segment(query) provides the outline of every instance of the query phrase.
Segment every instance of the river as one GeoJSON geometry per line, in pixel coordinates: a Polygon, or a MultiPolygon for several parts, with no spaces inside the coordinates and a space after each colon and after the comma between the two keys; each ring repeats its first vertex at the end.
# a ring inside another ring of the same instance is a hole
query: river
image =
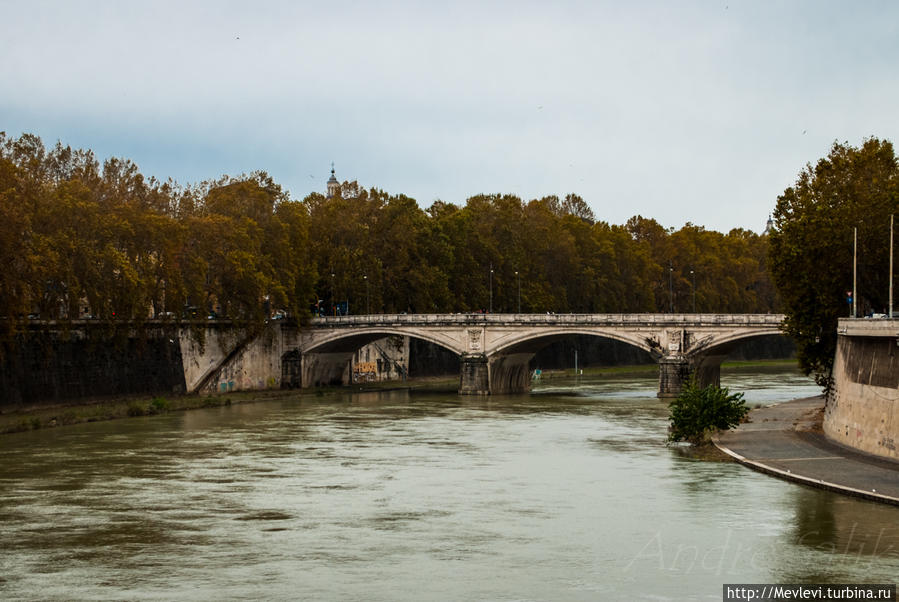
{"type": "MultiPolygon", "coordinates": [[[[655,397],[656,375],[544,381],[530,395],[476,398],[433,392],[339,393],[12,434],[0,438],[0,599],[558,600],[721,600],[722,583],[803,583],[894,582],[899,572],[899,509],[773,479],[736,464],[695,460],[679,446],[666,446],[667,407],[655,397]]],[[[722,375],[723,384],[744,392],[752,405],[817,394],[809,380],[787,369],[747,369],[722,375]]]]}

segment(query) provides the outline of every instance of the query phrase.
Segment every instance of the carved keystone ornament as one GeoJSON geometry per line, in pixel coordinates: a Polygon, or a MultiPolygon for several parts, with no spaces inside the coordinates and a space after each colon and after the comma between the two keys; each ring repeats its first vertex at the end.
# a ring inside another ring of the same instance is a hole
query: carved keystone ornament
{"type": "Polygon", "coordinates": [[[479,351],[481,348],[481,329],[468,329],[469,341],[469,350],[479,351]]]}

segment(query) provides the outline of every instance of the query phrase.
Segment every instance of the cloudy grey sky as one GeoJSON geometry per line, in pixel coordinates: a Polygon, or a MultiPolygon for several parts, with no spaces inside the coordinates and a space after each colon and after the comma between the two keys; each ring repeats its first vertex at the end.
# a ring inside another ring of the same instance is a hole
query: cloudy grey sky
{"type": "Polygon", "coordinates": [[[525,199],[574,192],[586,198],[599,218],[617,224],[638,213],[675,228],[690,222],[725,231],[738,226],[760,231],[778,196],[804,165],[826,154],[835,139],[856,145],[871,134],[899,143],[899,3],[744,0],[640,2],[609,1],[497,2],[216,2],[0,0],[0,129],[11,135],[34,132],[49,146],[57,142],[134,160],[144,173],[185,183],[263,169],[298,199],[323,188],[333,160],[339,177],[416,198],[424,208],[437,199],[460,204],[477,193],[511,192],[525,199]]]}

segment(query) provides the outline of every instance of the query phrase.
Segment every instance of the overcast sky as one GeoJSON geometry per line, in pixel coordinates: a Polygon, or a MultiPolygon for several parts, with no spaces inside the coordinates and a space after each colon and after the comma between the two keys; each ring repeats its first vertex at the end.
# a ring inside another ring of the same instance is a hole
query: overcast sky
{"type": "Polygon", "coordinates": [[[780,192],[793,183],[804,165],[826,155],[835,139],[857,145],[872,135],[899,143],[899,2],[782,1],[550,2],[212,2],[105,2],[0,0],[0,129],[15,137],[26,131],[41,136],[49,147],[57,142],[135,161],[144,174],[186,183],[264,169],[296,199],[324,189],[332,160],[339,179],[415,197],[424,208],[438,199],[459,204],[477,193],[509,192],[527,199],[573,192],[585,198],[599,218],[617,224],[638,213],[677,228],[689,222],[724,231],[737,226],[760,231],[780,192]]]}

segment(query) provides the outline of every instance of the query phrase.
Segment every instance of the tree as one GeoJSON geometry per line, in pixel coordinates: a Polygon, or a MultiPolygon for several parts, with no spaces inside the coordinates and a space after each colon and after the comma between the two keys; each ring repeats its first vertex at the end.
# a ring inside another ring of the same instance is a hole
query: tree
{"type": "MultiPolygon", "coordinates": [[[[185,186],[144,177],[135,163],[123,157],[99,161],[92,152],[57,144],[49,149],[33,134],[10,138],[0,131],[0,260],[0,342],[12,340],[30,313],[67,323],[86,313],[126,325],[160,317],[182,319],[218,307],[222,314],[248,323],[264,324],[270,310],[285,309],[300,317],[312,303],[348,301],[352,312],[364,310],[368,296],[373,312],[453,312],[492,308],[497,312],[528,312],[666,312],[671,298],[677,311],[687,311],[693,281],[688,271],[696,265],[697,306],[702,311],[771,311],[775,299],[760,263],[769,239],[739,229],[725,235],[688,224],[676,232],[639,215],[622,227],[597,221],[588,204],[575,193],[526,201],[511,194],[483,194],[470,197],[461,205],[438,201],[425,211],[411,198],[345,181],[332,199],[313,192],[301,202],[294,201],[263,171],[185,186]],[[669,274],[674,294],[669,296],[669,274]]],[[[862,270],[869,275],[877,270],[863,262],[862,270]]]]}
{"type": "MultiPolygon", "coordinates": [[[[33,250],[30,239],[30,217],[20,201],[19,188],[19,170],[12,162],[0,156],[0,222],[3,226],[0,230],[0,256],[5,262],[0,274],[0,318],[15,318],[29,311],[28,305],[29,283],[31,279],[30,260],[33,250]]],[[[15,321],[11,319],[0,319],[0,340],[11,336],[15,327],[15,321]]]]}
{"type": "Polygon", "coordinates": [[[592,225],[596,220],[595,216],[592,210],[583,198],[575,194],[568,194],[562,202],[561,207],[564,214],[571,215],[580,219],[592,225]]]}
{"type": "Polygon", "coordinates": [[[669,442],[686,441],[695,445],[704,443],[713,432],[732,428],[738,425],[750,410],[745,404],[742,393],[731,394],[728,389],[712,385],[702,388],[697,385],[694,379],[690,379],[676,399],[670,405],[670,417],[669,442]]]}
{"type": "Polygon", "coordinates": [[[845,143],[834,143],[828,156],[802,170],[794,186],[786,189],[778,199],[773,218],[775,226],[770,236],[769,267],[786,315],[784,331],[796,341],[799,364],[806,374],[814,373],[817,383],[829,390],[836,346],[838,318],[850,315],[845,293],[853,288],[853,229],[858,228],[858,305],[862,311],[885,308],[888,288],[888,254],[890,214],[899,212],[899,166],[891,142],[870,137],[857,149],[845,143]]]}

